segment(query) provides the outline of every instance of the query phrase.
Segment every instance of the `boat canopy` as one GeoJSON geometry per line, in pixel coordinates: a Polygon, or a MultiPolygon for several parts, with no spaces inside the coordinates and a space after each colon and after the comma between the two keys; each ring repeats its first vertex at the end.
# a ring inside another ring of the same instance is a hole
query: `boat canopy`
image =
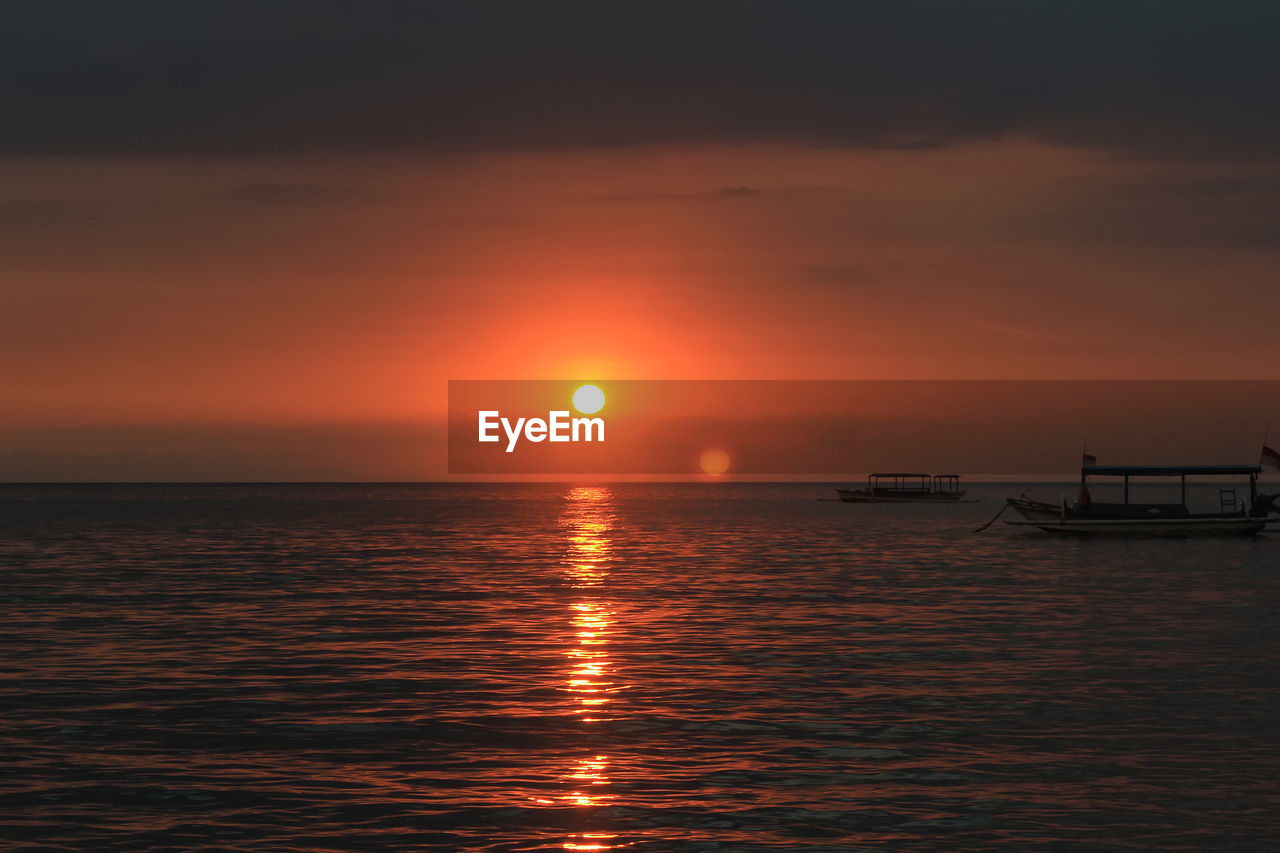
{"type": "Polygon", "coordinates": [[[1261,467],[1256,465],[1192,465],[1170,466],[1146,465],[1138,466],[1094,465],[1084,465],[1081,470],[1082,476],[1094,475],[1105,476],[1134,476],[1255,475],[1261,472],[1261,467]]]}
{"type": "Polygon", "coordinates": [[[908,473],[890,472],[888,473],[874,473],[869,476],[876,478],[920,478],[929,479],[932,475],[921,473],[908,473]]]}

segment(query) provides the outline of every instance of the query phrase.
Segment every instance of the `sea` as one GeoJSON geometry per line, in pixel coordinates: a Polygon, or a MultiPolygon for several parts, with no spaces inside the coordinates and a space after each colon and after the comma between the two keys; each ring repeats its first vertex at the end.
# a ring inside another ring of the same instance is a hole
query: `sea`
{"type": "MultiPolygon", "coordinates": [[[[1029,483],[969,485],[974,504],[856,505],[835,502],[831,483],[252,485],[0,485],[0,849],[43,851],[443,851],[1280,850],[1280,532],[1239,539],[1074,539],[985,522],[1029,483]]],[[[1073,487],[1038,484],[1031,495],[1055,502],[1073,487]]]]}

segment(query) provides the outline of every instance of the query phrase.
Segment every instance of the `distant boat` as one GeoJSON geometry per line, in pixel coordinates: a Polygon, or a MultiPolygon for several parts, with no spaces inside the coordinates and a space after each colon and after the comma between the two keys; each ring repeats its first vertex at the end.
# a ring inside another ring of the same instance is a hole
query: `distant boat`
{"type": "Polygon", "coordinates": [[[1006,506],[1016,510],[1023,519],[1006,521],[1009,525],[1034,527],[1047,532],[1063,534],[1112,534],[1166,536],[1209,536],[1254,535],[1279,519],[1269,518],[1277,496],[1258,494],[1257,478],[1262,469],[1258,466],[1225,465],[1155,466],[1127,466],[1099,465],[1087,461],[1082,465],[1079,498],[1069,505],[1064,497],[1058,505],[1030,499],[1027,495],[1007,499],[1006,506]],[[1186,501],[1187,476],[1243,476],[1249,476],[1248,502],[1238,499],[1234,487],[1219,489],[1219,510],[1215,512],[1191,512],[1186,501]],[[1130,479],[1134,477],[1175,477],[1179,477],[1180,499],[1175,503],[1130,502],[1130,479]],[[1089,476],[1123,478],[1123,502],[1092,501],[1087,487],[1089,476]]]}
{"type": "Polygon", "coordinates": [[[961,501],[965,492],[959,485],[960,476],[955,474],[875,473],[868,476],[866,489],[835,489],[841,501],[853,503],[955,503],[961,501]]]}

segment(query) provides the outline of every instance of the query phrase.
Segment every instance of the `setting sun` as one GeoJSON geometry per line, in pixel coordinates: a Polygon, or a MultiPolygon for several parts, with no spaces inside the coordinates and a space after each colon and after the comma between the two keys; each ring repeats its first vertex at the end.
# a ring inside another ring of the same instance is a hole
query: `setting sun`
{"type": "Polygon", "coordinates": [[[731,460],[727,452],[720,449],[710,449],[703,452],[700,457],[699,462],[702,471],[706,474],[714,476],[723,475],[729,469],[731,460]]]}
{"type": "Polygon", "coordinates": [[[573,405],[578,412],[585,415],[595,414],[601,410],[605,404],[605,396],[603,391],[595,385],[588,384],[580,386],[573,394],[573,405]]]}

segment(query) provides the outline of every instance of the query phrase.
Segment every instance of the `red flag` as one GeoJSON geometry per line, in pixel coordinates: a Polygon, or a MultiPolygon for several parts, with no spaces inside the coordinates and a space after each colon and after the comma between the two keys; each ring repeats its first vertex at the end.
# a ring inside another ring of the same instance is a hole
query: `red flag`
{"type": "MultiPolygon", "coordinates": [[[[1092,466],[1097,464],[1097,459],[1095,455],[1083,454],[1082,459],[1082,465],[1087,466],[1092,466]]],[[[1276,456],[1278,460],[1280,460],[1280,456],[1276,456]]]]}
{"type": "Polygon", "coordinates": [[[1268,446],[1264,445],[1262,449],[1260,462],[1263,467],[1269,467],[1274,469],[1280,471],[1280,453],[1268,446]]]}

